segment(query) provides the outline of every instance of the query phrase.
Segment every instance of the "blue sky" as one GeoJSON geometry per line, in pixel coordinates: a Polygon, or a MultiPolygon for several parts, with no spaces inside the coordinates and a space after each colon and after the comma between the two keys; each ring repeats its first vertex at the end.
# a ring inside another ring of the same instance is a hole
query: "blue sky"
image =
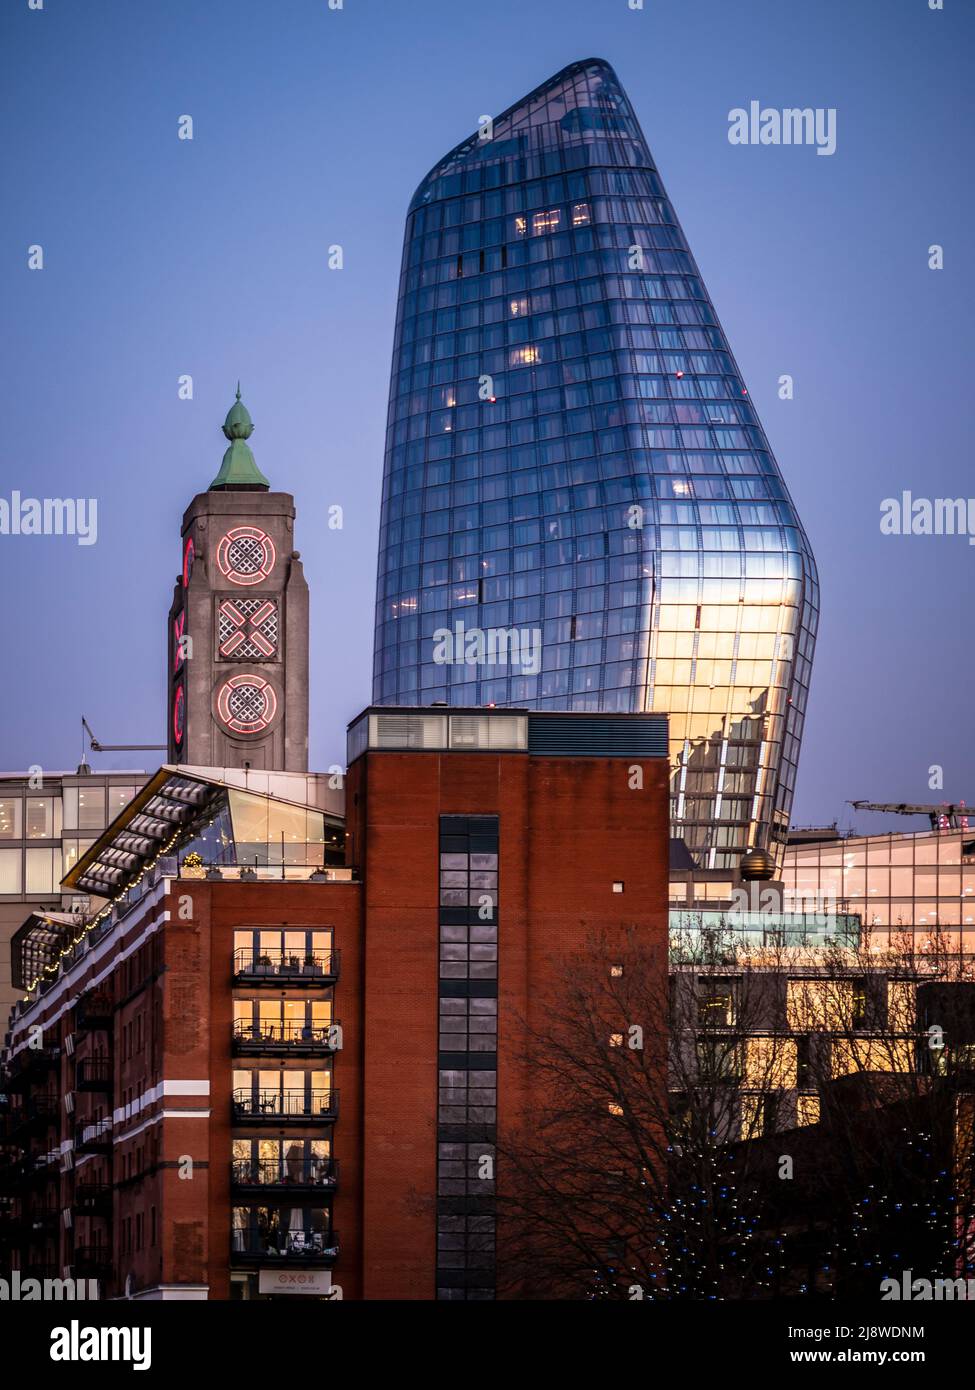
{"type": "Polygon", "coordinates": [[[8,674],[0,735],[0,767],[75,764],[82,712],[105,742],[161,741],[165,715],[165,629],[185,504],[214,477],[224,445],[219,429],[239,376],[256,428],[251,443],[264,474],[298,500],[298,540],[312,592],[312,765],[341,759],[345,724],[370,698],[375,557],[388,375],[404,217],[415,184],[449,147],[567,63],[592,55],[612,61],[633,104],[813,543],[823,583],[823,614],[795,811],[797,824],[848,818],[845,798],[937,800],[975,794],[970,597],[975,551],[962,537],[882,537],[879,502],[905,488],[926,497],[972,496],[970,345],[973,110],[966,59],[975,36],[972,8],[957,0],[932,13],[926,0],[738,0],[650,0],[637,12],[623,0],[348,0],[335,12],[322,0],[44,0],[43,11],[9,0],[0,19],[3,206],[0,212],[0,295],[3,301],[1,495],[97,497],[99,543],[83,548],[67,537],[0,537],[8,674]],[[728,112],[755,99],[768,106],[836,107],[837,151],[729,145],[728,112]],[[44,271],[27,270],[27,246],[44,246],[44,271]],[[930,244],[944,245],[945,270],[928,270],[930,244]],[[944,766],[944,791],[928,791],[930,765],[944,766]],[[194,376],[194,400],[177,399],[180,374],[194,376]],[[345,269],[328,271],[327,250],[343,245],[345,269]],[[328,507],[343,505],[344,530],[327,529],[328,507]],[[794,376],[794,400],[778,400],[780,375],[794,376]],[[193,117],[194,140],[177,140],[178,118],[193,117]]]}

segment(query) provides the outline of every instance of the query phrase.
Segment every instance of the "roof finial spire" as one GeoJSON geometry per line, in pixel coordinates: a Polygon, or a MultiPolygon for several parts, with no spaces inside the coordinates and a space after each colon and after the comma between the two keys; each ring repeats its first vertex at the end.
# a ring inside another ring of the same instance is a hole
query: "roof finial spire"
{"type": "Polygon", "coordinates": [[[240,383],[238,379],[235,402],[230,409],[222,426],[223,432],[230,444],[224,455],[219,473],[210,486],[210,490],[269,490],[269,483],[257,466],[247,442],[254,429],[252,420],[241,399],[240,383]]]}

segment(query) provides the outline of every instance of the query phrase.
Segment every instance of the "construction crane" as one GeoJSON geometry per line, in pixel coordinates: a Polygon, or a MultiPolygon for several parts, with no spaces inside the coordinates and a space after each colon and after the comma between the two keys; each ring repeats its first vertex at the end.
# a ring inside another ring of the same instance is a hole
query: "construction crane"
{"type": "Polygon", "coordinates": [[[82,715],[82,760],[79,766],[79,772],[89,773],[91,770],[85,758],[84,740],[87,735],[91,751],[96,752],[141,751],[166,751],[167,745],[110,745],[99,742],[95,737],[86,719],[82,715]]]}
{"type": "Polygon", "coordinates": [[[932,830],[943,829],[967,830],[969,826],[969,815],[975,815],[975,808],[968,808],[965,802],[936,804],[892,803],[875,803],[867,801],[852,801],[848,803],[855,809],[890,813],[902,815],[928,815],[932,830]]]}

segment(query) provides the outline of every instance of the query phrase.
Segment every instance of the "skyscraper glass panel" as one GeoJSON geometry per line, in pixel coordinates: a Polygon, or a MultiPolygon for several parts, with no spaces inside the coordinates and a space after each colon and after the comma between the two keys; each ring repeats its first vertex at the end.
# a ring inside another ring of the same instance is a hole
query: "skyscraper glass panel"
{"type": "Polygon", "coordinates": [[[818,587],[812,552],[742,378],[625,93],[607,62],[591,60],[571,65],[449,153],[418,186],[407,216],[392,364],[378,569],[373,698],[384,704],[502,705],[587,711],[660,711],[670,714],[673,830],[704,869],[734,868],[746,847],[761,845],[781,857],[791,805],[817,621],[818,587]]]}

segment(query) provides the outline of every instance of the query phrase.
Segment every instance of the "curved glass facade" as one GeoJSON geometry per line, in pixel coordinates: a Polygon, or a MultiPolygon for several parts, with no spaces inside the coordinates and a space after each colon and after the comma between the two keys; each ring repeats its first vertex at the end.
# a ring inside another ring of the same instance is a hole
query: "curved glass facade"
{"type": "Polygon", "coordinates": [[[746,846],[761,845],[781,854],[791,803],[817,622],[818,588],[812,552],[628,100],[608,63],[593,60],[571,65],[450,153],[416,190],[407,219],[392,365],[378,570],[373,699],[382,704],[509,704],[528,708],[669,713],[674,835],[683,838],[702,868],[733,868],[746,846]]]}

